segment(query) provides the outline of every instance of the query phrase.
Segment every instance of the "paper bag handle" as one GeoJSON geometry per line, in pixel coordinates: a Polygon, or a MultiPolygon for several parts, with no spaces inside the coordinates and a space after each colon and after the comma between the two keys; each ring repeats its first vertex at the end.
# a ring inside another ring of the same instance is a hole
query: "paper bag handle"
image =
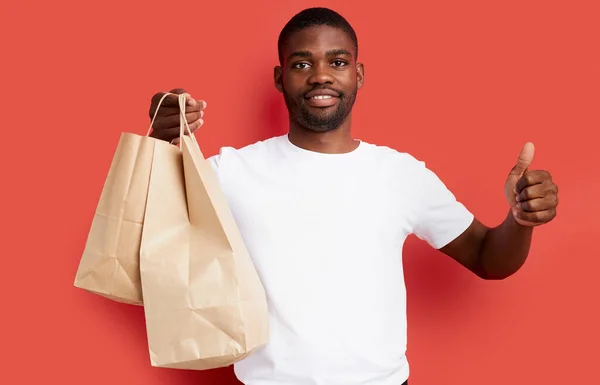
{"type": "MultiPolygon", "coordinates": [[[[191,131],[187,122],[185,115],[186,114],[185,107],[187,102],[186,97],[190,94],[184,93],[178,95],[178,103],[180,111],[180,144],[183,139],[185,132],[187,132],[194,143],[198,144],[195,137],[191,131]],[[184,126],[188,130],[186,131],[184,130],[184,126]]],[[[150,126],[147,132],[146,136],[149,136],[152,130],[153,125],[156,118],[159,110],[165,98],[170,95],[177,95],[170,93],[165,93],[159,101],[153,117],[151,121],[150,126]]]]}

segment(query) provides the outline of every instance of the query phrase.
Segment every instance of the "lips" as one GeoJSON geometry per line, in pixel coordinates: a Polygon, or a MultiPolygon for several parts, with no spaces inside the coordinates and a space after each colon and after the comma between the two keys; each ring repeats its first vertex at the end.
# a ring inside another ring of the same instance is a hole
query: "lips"
{"type": "Polygon", "coordinates": [[[309,106],[316,108],[325,108],[334,106],[338,103],[340,94],[332,89],[316,89],[305,94],[305,98],[309,106]]]}
{"type": "Polygon", "coordinates": [[[329,89],[317,89],[307,93],[305,96],[306,99],[318,99],[316,100],[330,99],[334,97],[339,97],[339,93],[333,90],[329,89]]]}

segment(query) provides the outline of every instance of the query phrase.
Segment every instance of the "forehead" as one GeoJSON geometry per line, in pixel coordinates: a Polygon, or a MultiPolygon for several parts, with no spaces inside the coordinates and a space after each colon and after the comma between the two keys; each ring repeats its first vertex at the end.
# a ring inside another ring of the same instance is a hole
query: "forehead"
{"type": "Polygon", "coordinates": [[[288,39],[283,50],[284,58],[293,52],[302,51],[308,51],[314,54],[324,54],[328,51],[336,49],[344,49],[354,54],[354,43],[348,34],[341,29],[329,26],[324,25],[320,26],[314,26],[305,28],[292,34],[288,39]]]}

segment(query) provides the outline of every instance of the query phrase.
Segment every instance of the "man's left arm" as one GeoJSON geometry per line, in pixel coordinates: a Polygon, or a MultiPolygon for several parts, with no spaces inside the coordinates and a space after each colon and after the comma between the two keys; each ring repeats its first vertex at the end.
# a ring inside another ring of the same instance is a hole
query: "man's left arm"
{"type": "Polygon", "coordinates": [[[524,263],[528,256],[534,227],[550,222],[556,215],[556,208],[558,204],[558,189],[549,172],[542,170],[528,170],[533,159],[534,149],[532,143],[528,143],[523,147],[516,164],[508,175],[505,186],[505,194],[510,207],[507,217],[498,227],[489,228],[475,218],[471,224],[461,235],[440,249],[444,253],[452,258],[482,278],[487,279],[503,279],[515,273],[524,263]]]}

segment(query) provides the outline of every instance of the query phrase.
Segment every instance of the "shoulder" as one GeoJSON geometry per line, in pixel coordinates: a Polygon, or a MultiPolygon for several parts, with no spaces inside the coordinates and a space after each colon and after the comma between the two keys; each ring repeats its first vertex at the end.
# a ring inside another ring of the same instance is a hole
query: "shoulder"
{"type": "Polygon", "coordinates": [[[211,156],[208,159],[216,170],[223,167],[238,165],[247,162],[263,162],[268,160],[275,156],[281,144],[282,138],[281,136],[278,136],[262,140],[237,148],[230,146],[224,146],[220,148],[218,154],[211,156]]]}
{"type": "Polygon", "coordinates": [[[380,167],[390,167],[393,172],[409,174],[417,173],[421,173],[426,170],[426,163],[413,155],[411,153],[395,149],[389,146],[373,144],[368,142],[362,142],[362,146],[364,146],[364,152],[369,159],[380,167]]]}

